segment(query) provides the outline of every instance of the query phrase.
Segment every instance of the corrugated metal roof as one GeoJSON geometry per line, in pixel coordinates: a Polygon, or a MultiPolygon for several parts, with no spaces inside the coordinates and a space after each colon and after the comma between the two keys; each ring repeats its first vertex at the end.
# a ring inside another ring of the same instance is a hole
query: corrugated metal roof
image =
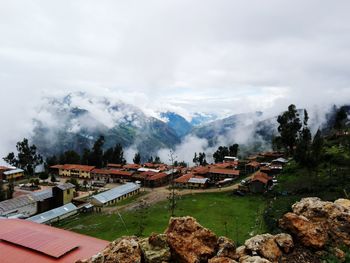
{"type": "Polygon", "coordinates": [[[23,227],[1,234],[0,238],[3,240],[11,243],[17,245],[34,250],[35,251],[43,253],[46,255],[58,258],[67,253],[78,247],[78,245],[69,240],[63,238],[58,235],[56,235],[49,233],[41,233],[41,232],[29,229],[23,227]]]}
{"type": "Polygon", "coordinates": [[[3,214],[5,214],[11,211],[30,204],[36,203],[35,199],[30,195],[23,195],[21,196],[7,200],[0,202],[0,215],[3,214]]]}
{"type": "Polygon", "coordinates": [[[31,217],[26,219],[26,220],[38,223],[44,223],[63,215],[73,212],[77,210],[77,208],[74,204],[70,203],[69,203],[65,205],[48,211],[31,217]]]}
{"type": "Polygon", "coordinates": [[[96,254],[101,251],[107,246],[109,242],[95,238],[64,230],[41,224],[34,223],[29,221],[16,219],[0,219],[1,223],[0,232],[0,247],[1,263],[12,263],[16,262],[35,263],[63,263],[74,262],[88,258],[96,254]],[[3,235],[10,232],[15,233],[23,232],[22,228],[31,238],[28,242],[33,246],[37,246],[39,241],[45,248],[44,253],[38,251],[38,249],[28,249],[18,244],[2,240],[3,235]],[[58,258],[44,254],[48,248],[50,253],[57,253],[56,247],[51,245],[46,247],[41,237],[47,237],[47,236],[59,238],[61,243],[68,244],[74,244],[79,247],[68,252],[58,258]]]}
{"type": "Polygon", "coordinates": [[[136,190],[140,188],[141,187],[137,184],[133,183],[126,183],[126,184],[119,186],[109,190],[96,195],[92,196],[92,198],[103,204],[104,204],[112,200],[114,200],[124,195],[136,190]]]}
{"type": "Polygon", "coordinates": [[[24,170],[17,168],[19,169],[15,169],[7,171],[2,174],[6,175],[9,175],[19,173],[24,172],[24,170]]]}
{"type": "Polygon", "coordinates": [[[71,183],[66,183],[62,184],[56,186],[62,190],[65,190],[73,188],[76,188],[74,187],[76,186],[71,183]]]}
{"type": "Polygon", "coordinates": [[[35,201],[42,201],[47,199],[53,197],[52,188],[45,190],[31,193],[30,195],[32,196],[35,201]]]}
{"type": "Polygon", "coordinates": [[[143,167],[141,168],[140,168],[136,171],[141,172],[153,172],[157,173],[161,171],[160,170],[148,168],[143,167]]]}
{"type": "Polygon", "coordinates": [[[192,177],[194,178],[190,178],[188,181],[189,183],[193,183],[204,184],[208,181],[208,178],[198,178],[192,177]]]}

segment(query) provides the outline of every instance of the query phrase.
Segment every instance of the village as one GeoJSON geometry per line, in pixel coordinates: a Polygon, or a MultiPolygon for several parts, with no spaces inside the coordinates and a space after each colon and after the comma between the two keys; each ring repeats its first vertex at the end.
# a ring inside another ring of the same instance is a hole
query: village
{"type": "Polygon", "coordinates": [[[127,164],[115,164],[109,163],[105,168],[97,168],[93,166],[77,164],[62,164],[50,166],[49,173],[55,182],[49,182],[49,180],[31,180],[31,183],[24,184],[24,171],[13,167],[0,167],[0,174],[3,182],[14,181],[14,191],[13,198],[0,202],[0,218],[19,218],[43,224],[51,224],[79,213],[103,212],[105,207],[110,208],[124,200],[134,198],[130,203],[142,193],[141,199],[149,195],[157,196],[157,201],[166,198],[165,192],[172,188],[179,190],[181,194],[200,192],[230,191],[239,196],[243,196],[248,193],[261,194],[265,193],[274,187],[278,182],[278,176],[288,161],[281,152],[265,152],[240,160],[232,156],[225,156],[223,162],[219,163],[189,167],[174,166],[161,163],[127,164]]]}

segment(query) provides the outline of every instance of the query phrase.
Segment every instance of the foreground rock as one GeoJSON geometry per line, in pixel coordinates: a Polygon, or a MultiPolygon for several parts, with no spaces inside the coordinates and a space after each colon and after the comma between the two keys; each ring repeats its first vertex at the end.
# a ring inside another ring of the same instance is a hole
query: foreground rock
{"type": "Polygon", "coordinates": [[[79,261],[85,263],[141,263],[141,255],[142,255],[138,240],[136,237],[124,237],[114,241],[107,246],[103,251],[90,259],[83,261],[79,261]]]}
{"type": "Polygon", "coordinates": [[[275,237],[273,235],[269,234],[264,234],[262,235],[258,235],[249,239],[245,241],[245,246],[248,251],[251,251],[252,254],[256,253],[264,258],[269,260],[273,262],[277,262],[280,257],[281,257],[282,253],[277,244],[275,241],[275,237]]]}
{"type": "Polygon", "coordinates": [[[170,247],[178,260],[178,261],[183,262],[190,263],[205,262],[214,256],[216,251],[217,242],[217,238],[215,234],[211,231],[201,226],[194,218],[190,217],[184,217],[180,218],[171,218],[168,228],[165,232],[167,237],[167,241],[170,247]]]}
{"type": "Polygon", "coordinates": [[[300,242],[305,246],[310,247],[317,249],[322,249],[328,240],[328,236],[326,230],[318,223],[313,223],[305,217],[297,215],[293,213],[286,213],[283,217],[279,222],[280,227],[290,232],[297,237],[300,242]]]}
{"type": "Polygon", "coordinates": [[[167,242],[166,237],[167,236],[163,234],[157,235],[158,234],[153,234],[148,238],[142,239],[139,243],[143,253],[144,257],[146,263],[159,263],[170,262],[171,256],[170,249],[167,242]]]}

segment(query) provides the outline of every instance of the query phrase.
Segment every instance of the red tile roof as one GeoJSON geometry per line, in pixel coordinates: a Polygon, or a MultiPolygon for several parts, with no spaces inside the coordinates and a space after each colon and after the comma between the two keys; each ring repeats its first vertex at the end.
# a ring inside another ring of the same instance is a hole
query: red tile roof
{"type": "Polygon", "coordinates": [[[232,175],[239,176],[240,172],[239,170],[224,169],[211,167],[209,170],[209,173],[217,174],[221,174],[232,175]]]}
{"type": "Polygon", "coordinates": [[[196,167],[191,171],[196,174],[203,174],[201,175],[206,174],[209,172],[209,166],[200,166],[196,167]]]}
{"type": "Polygon", "coordinates": [[[125,169],[136,169],[136,170],[142,167],[140,166],[142,165],[136,164],[127,164],[122,167],[125,169]]]}
{"type": "Polygon", "coordinates": [[[248,163],[247,166],[250,166],[256,168],[260,167],[260,163],[256,161],[252,161],[248,163]]]}
{"type": "Polygon", "coordinates": [[[252,183],[254,181],[259,181],[263,183],[263,184],[267,184],[270,180],[271,181],[270,177],[265,173],[259,172],[257,173],[256,173],[252,179],[252,183]]]}
{"type": "Polygon", "coordinates": [[[186,174],[174,180],[175,183],[187,183],[189,179],[195,176],[193,173],[188,173],[190,174],[186,174]]]}
{"type": "Polygon", "coordinates": [[[107,167],[117,168],[121,168],[124,166],[122,164],[118,164],[111,163],[107,164],[107,167]]]}
{"type": "Polygon", "coordinates": [[[118,170],[110,169],[106,170],[108,169],[94,169],[90,172],[94,174],[107,175],[115,175],[128,176],[132,176],[133,174],[133,172],[118,170]]]}
{"type": "Polygon", "coordinates": [[[73,262],[91,257],[105,248],[109,242],[91,237],[60,229],[24,220],[14,219],[0,219],[0,247],[1,263],[8,263],[22,262],[29,263],[39,263],[43,262],[47,263],[54,262],[73,262]]]}
{"type": "Polygon", "coordinates": [[[158,173],[154,175],[147,178],[147,180],[151,181],[155,181],[166,177],[169,176],[165,173],[158,173]]]}

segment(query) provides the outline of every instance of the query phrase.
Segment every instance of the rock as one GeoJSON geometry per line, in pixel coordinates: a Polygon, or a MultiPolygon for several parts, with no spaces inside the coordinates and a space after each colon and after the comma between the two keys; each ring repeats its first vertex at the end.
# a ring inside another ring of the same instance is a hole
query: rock
{"type": "Polygon", "coordinates": [[[327,233],[325,229],[322,225],[314,223],[310,221],[306,218],[302,216],[297,215],[293,213],[286,213],[279,221],[280,227],[291,232],[291,233],[297,237],[304,246],[311,247],[317,249],[322,249],[326,243],[328,239],[327,233]]]}
{"type": "Polygon", "coordinates": [[[89,259],[81,262],[92,263],[141,263],[141,250],[136,237],[123,237],[116,240],[109,244],[103,251],[89,259]]]}
{"type": "Polygon", "coordinates": [[[288,253],[291,251],[294,246],[293,240],[291,235],[283,233],[282,233],[275,235],[275,241],[280,248],[281,248],[283,252],[288,253]]]}
{"type": "Polygon", "coordinates": [[[227,257],[233,259],[234,259],[236,252],[236,247],[233,241],[230,239],[226,237],[219,237],[217,243],[218,241],[218,247],[217,256],[220,257],[227,257]]]}
{"type": "Polygon", "coordinates": [[[334,255],[338,258],[340,262],[345,262],[346,253],[342,250],[338,248],[334,248],[334,255]]]}
{"type": "Polygon", "coordinates": [[[344,210],[350,211],[350,200],[348,199],[339,199],[335,201],[334,204],[338,205],[344,208],[344,210]]]}
{"type": "Polygon", "coordinates": [[[332,242],[338,244],[350,246],[350,200],[346,199],[339,199],[334,202],[335,203],[322,201],[318,198],[304,198],[299,202],[295,203],[292,207],[295,214],[300,215],[305,217],[309,220],[314,223],[320,223],[325,230],[328,234],[332,242]]]}
{"type": "Polygon", "coordinates": [[[245,257],[241,258],[239,262],[242,263],[270,263],[272,262],[268,260],[260,257],[258,256],[243,256],[245,257]]]}
{"type": "Polygon", "coordinates": [[[237,261],[236,261],[231,258],[225,257],[220,257],[216,256],[216,257],[209,259],[208,263],[237,263],[237,261]]]}
{"type": "Polygon", "coordinates": [[[165,232],[167,237],[167,241],[175,257],[179,262],[183,262],[194,263],[206,261],[215,255],[215,251],[217,244],[217,238],[215,234],[209,230],[201,226],[194,218],[190,217],[182,217],[180,218],[171,218],[169,224],[168,228],[165,232]]]}
{"type": "Polygon", "coordinates": [[[271,261],[276,262],[277,262],[280,257],[281,257],[282,253],[277,244],[275,241],[275,237],[273,235],[269,234],[264,234],[262,235],[258,235],[251,238],[245,241],[245,243],[246,249],[256,253],[261,256],[271,261]]]}
{"type": "Polygon", "coordinates": [[[169,262],[171,257],[170,249],[167,243],[165,234],[153,234],[148,238],[142,239],[139,243],[144,256],[145,262],[148,263],[156,263],[169,262]]]}
{"type": "Polygon", "coordinates": [[[247,253],[246,246],[241,246],[237,248],[235,252],[235,254],[233,258],[233,259],[238,260],[243,257],[247,255],[247,253]]]}

